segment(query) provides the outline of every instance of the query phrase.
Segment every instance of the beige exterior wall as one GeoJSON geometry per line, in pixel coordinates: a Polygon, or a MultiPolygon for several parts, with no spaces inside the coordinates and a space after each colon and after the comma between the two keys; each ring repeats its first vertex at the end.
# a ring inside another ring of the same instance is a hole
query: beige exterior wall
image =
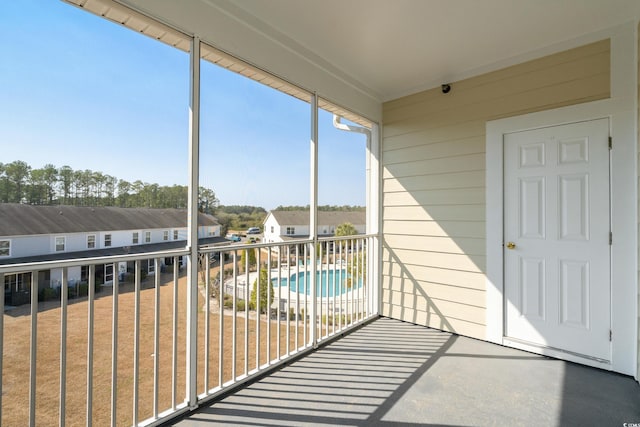
{"type": "Polygon", "coordinates": [[[485,123],[491,120],[606,98],[610,97],[610,42],[605,40],[451,84],[451,93],[445,94],[438,88],[388,102],[383,105],[383,272],[382,315],[479,338],[485,338],[485,279],[486,264],[485,241],[485,123]]]}

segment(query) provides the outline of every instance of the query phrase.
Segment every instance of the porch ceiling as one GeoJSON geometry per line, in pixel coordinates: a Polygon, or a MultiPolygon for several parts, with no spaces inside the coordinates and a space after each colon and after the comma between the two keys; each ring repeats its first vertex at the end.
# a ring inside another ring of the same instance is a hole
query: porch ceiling
{"type": "Polygon", "coordinates": [[[244,0],[240,2],[228,0],[205,0],[231,15],[304,56],[310,53],[339,70],[356,81],[373,96],[383,101],[501,67],[547,52],[563,42],[640,17],[640,3],[636,0],[521,0],[455,0],[321,0],[244,0]]]}

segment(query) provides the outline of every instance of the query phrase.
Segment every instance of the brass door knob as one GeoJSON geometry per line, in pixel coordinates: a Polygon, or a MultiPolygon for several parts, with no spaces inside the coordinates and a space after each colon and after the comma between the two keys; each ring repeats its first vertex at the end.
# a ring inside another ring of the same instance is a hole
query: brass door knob
{"type": "Polygon", "coordinates": [[[512,242],[508,242],[506,245],[507,248],[511,250],[516,248],[516,244],[512,242]]]}

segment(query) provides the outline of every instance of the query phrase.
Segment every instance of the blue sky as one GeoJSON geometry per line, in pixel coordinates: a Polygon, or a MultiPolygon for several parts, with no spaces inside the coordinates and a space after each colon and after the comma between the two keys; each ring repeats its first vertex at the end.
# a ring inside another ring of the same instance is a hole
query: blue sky
{"type": "MultiPolygon", "coordinates": [[[[0,163],[23,160],[36,169],[46,164],[99,171],[130,181],[139,180],[164,185],[187,184],[188,102],[188,54],[61,2],[53,0],[22,0],[0,3],[0,36],[2,40],[0,72],[0,163]]],[[[309,105],[303,102],[208,63],[202,63],[201,185],[214,189],[222,204],[249,204],[271,209],[279,205],[309,204],[309,105]]],[[[331,124],[331,115],[321,110],[319,117],[319,203],[365,205],[365,136],[335,130],[331,124]]]]}

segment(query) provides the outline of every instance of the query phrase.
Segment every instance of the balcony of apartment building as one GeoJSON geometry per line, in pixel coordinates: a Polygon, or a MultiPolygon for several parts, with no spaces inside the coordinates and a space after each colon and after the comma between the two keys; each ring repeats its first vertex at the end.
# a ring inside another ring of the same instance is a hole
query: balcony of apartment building
{"type": "Polygon", "coordinates": [[[188,161],[188,202],[184,245],[167,249],[0,264],[0,282],[11,276],[29,296],[29,303],[6,311],[2,319],[2,425],[63,425],[616,425],[640,423],[637,238],[638,5],[624,0],[567,6],[549,3],[516,6],[497,0],[485,5],[429,2],[369,3],[223,1],[69,0],[73,5],[168,45],[186,55],[189,72],[189,136],[183,150],[188,161]],[[209,117],[202,110],[209,88],[202,70],[215,64],[299,101],[305,114],[309,211],[306,232],[280,241],[203,243],[198,240],[198,193],[206,148],[201,142],[209,117]],[[365,141],[366,220],[365,233],[326,237],[319,229],[319,121],[330,116],[335,131],[356,134],[365,141]],[[74,298],[64,291],[52,302],[38,301],[40,271],[60,270],[60,289],[68,289],[70,269],[85,271],[87,293],[74,298]],[[123,263],[131,267],[126,279],[113,273],[108,286],[96,287],[96,270],[116,272],[123,263]]]}

